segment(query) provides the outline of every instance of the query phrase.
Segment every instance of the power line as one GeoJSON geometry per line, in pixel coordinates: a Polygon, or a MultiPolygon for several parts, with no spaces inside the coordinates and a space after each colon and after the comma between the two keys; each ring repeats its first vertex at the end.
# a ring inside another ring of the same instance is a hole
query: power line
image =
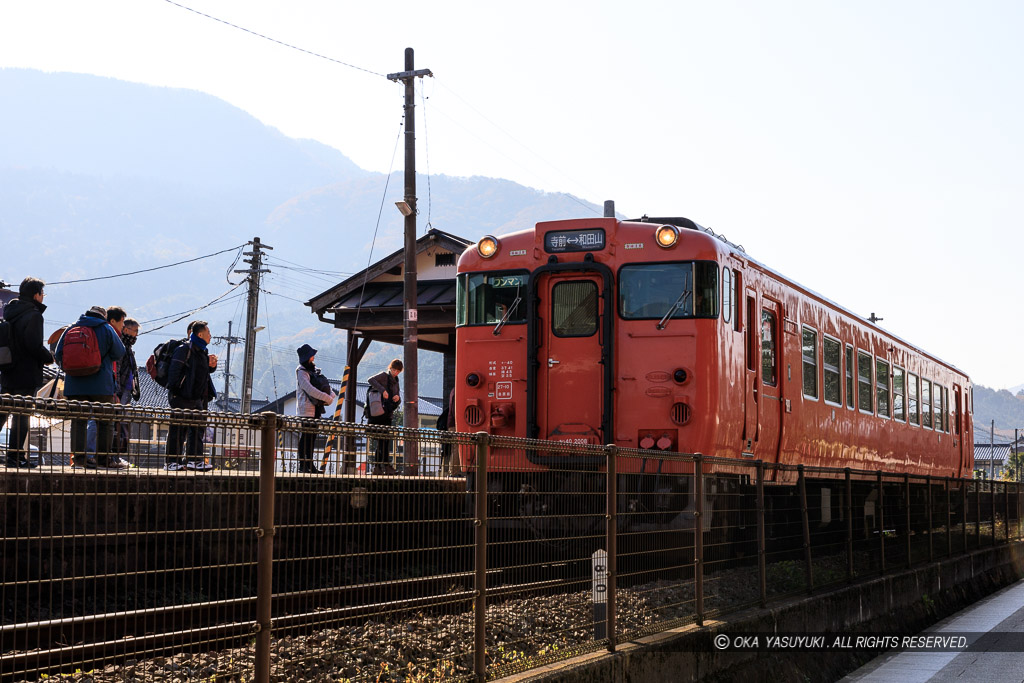
{"type": "Polygon", "coordinates": [[[232,23],[205,13],[171,0],[164,1],[201,16],[245,32],[252,35],[300,52],[354,69],[378,76],[384,77],[386,75],[311,51],[285,42],[232,23]]]}
{"type": "Polygon", "coordinates": [[[48,287],[58,285],[79,283],[110,279],[144,273],[177,266],[208,258],[238,249],[245,245],[241,245],[213,253],[179,262],[147,269],[113,275],[82,279],[69,281],[51,282],[46,283],[48,287]]]}
{"type": "Polygon", "coordinates": [[[188,317],[201,310],[205,309],[221,300],[240,286],[246,281],[243,282],[236,285],[221,295],[204,305],[190,311],[177,318],[157,327],[149,329],[144,332],[138,333],[141,335],[156,331],[180,321],[188,317]]]}

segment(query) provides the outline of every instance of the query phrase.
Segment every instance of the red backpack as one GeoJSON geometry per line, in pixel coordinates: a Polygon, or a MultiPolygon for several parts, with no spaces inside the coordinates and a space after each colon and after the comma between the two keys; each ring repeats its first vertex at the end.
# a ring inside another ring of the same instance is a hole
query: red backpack
{"type": "Polygon", "coordinates": [[[85,326],[72,326],[64,334],[62,350],[62,361],[61,365],[66,375],[76,377],[92,375],[100,370],[102,362],[97,336],[94,328],[85,326]]]}

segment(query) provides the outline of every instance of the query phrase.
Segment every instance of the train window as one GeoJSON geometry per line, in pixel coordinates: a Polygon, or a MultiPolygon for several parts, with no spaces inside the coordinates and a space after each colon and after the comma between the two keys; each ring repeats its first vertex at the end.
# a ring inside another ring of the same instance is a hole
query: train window
{"type": "Polygon", "coordinates": [[[622,267],[619,272],[619,314],[624,319],[643,319],[660,320],[664,318],[713,318],[718,316],[718,267],[715,262],[699,261],[679,263],[634,264],[622,267]]]}
{"type": "Polygon", "coordinates": [[[893,419],[905,422],[906,420],[905,400],[906,396],[905,373],[904,369],[897,367],[893,367],[893,419]]]}
{"type": "Polygon", "coordinates": [[[920,424],[919,403],[920,399],[919,388],[919,379],[917,375],[908,373],[907,377],[908,393],[908,423],[919,426],[920,424]]]}
{"type": "Polygon", "coordinates": [[[802,373],[803,395],[807,397],[817,399],[818,395],[817,331],[805,326],[802,330],[802,373]]]}
{"type": "Polygon", "coordinates": [[[855,385],[854,374],[854,350],[852,345],[846,345],[846,364],[845,368],[846,374],[846,403],[848,408],[852,409],[855,407],[854,398],[854,389],[855,385]]]}
{"type": "Polygon", "coordinates": [[[869,354],[862,352],[858,352],[857,356],[858,376],[858,407],[862,412],[873,413],[872,363],[872,358],[869,354]]]}
{"type": "Polygon", "coordinates": [[[921,385],[922,385],[921,407],[922,421],[922,426],[926,428],[932,428],[931,391],[932,383],[928,380],[922,379],[921,385]]]}
{"type": "Polygon", "coordinates": [[[885,361],[876,358],[876,388],[877,412],[879,416],[890,417],[890,389],[889,364],[885,361]]]}
{"type": "Polygon", "coordinates": [[[762,380],[764,384],[773,386],[777,384],[776,373],[776,335],[777,325],[775,312],[762,309],[761,327],[762,380]]]}
{"type": "Polygon", "coordinates": [[[556,283],[552,289],[551,317],[552,321],[552,332],[559,337],[588,337],[596,333],[598,325],[598,287],[593,281],[568,281],[556,283]]]}
{"type": "Polygon", "coordinates": [[[527,271],[500,271],[480,273],[463,273],[457,277],[456,325],[494,325],[504,319],[507,324],[521,324],[526,322],[526,294],[528,275],[527,271]]]}
{"type": "Polygon", "coordinates": [[[940,431],[945,431],[943,416],[944,412],[943,408],[944,388],[935,383],[933,390],[933,425],[935,430],[940,431]]]}
{"type": "Polygon", "coordinates": [[[823,392],[825,401],[837,405],[842,405],[840,365],[841,361],[841,345],[839,341],[828,337],[823,337],[823,375],[824,379],[823,392]]]}
{"type": "Polygon", "coordinates": [[[746,314],[748,322],[745,335],[747,344],[746,354],[748,371],[756,372],[756,362],[755,329],[752,324],[755,319],[756,306],[754,297],[747,296],[747,307],[746,314]]]}
{"type": "Polygon", "coordinates": [[[727,324],[731,322],[733,318],[733,313],[734,301],[732,286],[732,271],[727,267],[723,267],[722,272],[722,308],[723,322],[727,324]]]}

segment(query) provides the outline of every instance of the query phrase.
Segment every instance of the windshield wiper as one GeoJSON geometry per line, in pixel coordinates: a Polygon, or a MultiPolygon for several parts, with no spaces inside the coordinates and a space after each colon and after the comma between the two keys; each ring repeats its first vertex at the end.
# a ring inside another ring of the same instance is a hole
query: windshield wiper
{"type": "Polygon", "coordinates": [[[507,310],[501,319],[496,325],[493,331],[493,335],[497,336],[500,335],[501,330],[507,322],[512,314],[519,304],[522,298],[517,294],[517,296],[507,310]]]}
{"type": "Polygon", "coordinates": [[[683,304],[687,298],[691,296],[691,291],[687,289],[684,289],[679,296],[659,322],[656,327],[660,330],[665,329],[668,320],[683,304]]]}

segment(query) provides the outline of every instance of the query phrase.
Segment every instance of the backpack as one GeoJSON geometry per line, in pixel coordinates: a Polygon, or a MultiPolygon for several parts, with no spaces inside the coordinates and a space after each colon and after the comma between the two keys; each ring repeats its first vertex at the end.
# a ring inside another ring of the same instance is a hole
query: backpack
{"type": "Polygon", "coordinates": [[[102,358],[95,328],[82,325],[76,325],[68,328],[63,337],[61,366],[67,376],[78,377],[93,375],[100,371],[102,364],[102,358]]]}
{"type": "Polygon", "coordinates": [[[147,372],[156,383],[163,387],[167,387],[170,366],[175,350],[182,344],[187,342],[187,339],[171,339],[155,347],[153,353],[148,359],[146,363],[146,368],[147,372]]]}
{"type": "MultiPolygon", "coordinates": [[[[316,373],[308,372],[310,384],[319,391],[326,393],[332,393],[329,381],[317,368],[316,373]]],[[[310,401],[314,406],[323,407],[328,404],[317,398],[310,396],[310,401]]]]}
{"type": "Polygon", "coordinates": [[[14,365],[14,355],[12,330],[9,321],[5,320],[0,320],[0,371],[11,370],[14,365]]]}

